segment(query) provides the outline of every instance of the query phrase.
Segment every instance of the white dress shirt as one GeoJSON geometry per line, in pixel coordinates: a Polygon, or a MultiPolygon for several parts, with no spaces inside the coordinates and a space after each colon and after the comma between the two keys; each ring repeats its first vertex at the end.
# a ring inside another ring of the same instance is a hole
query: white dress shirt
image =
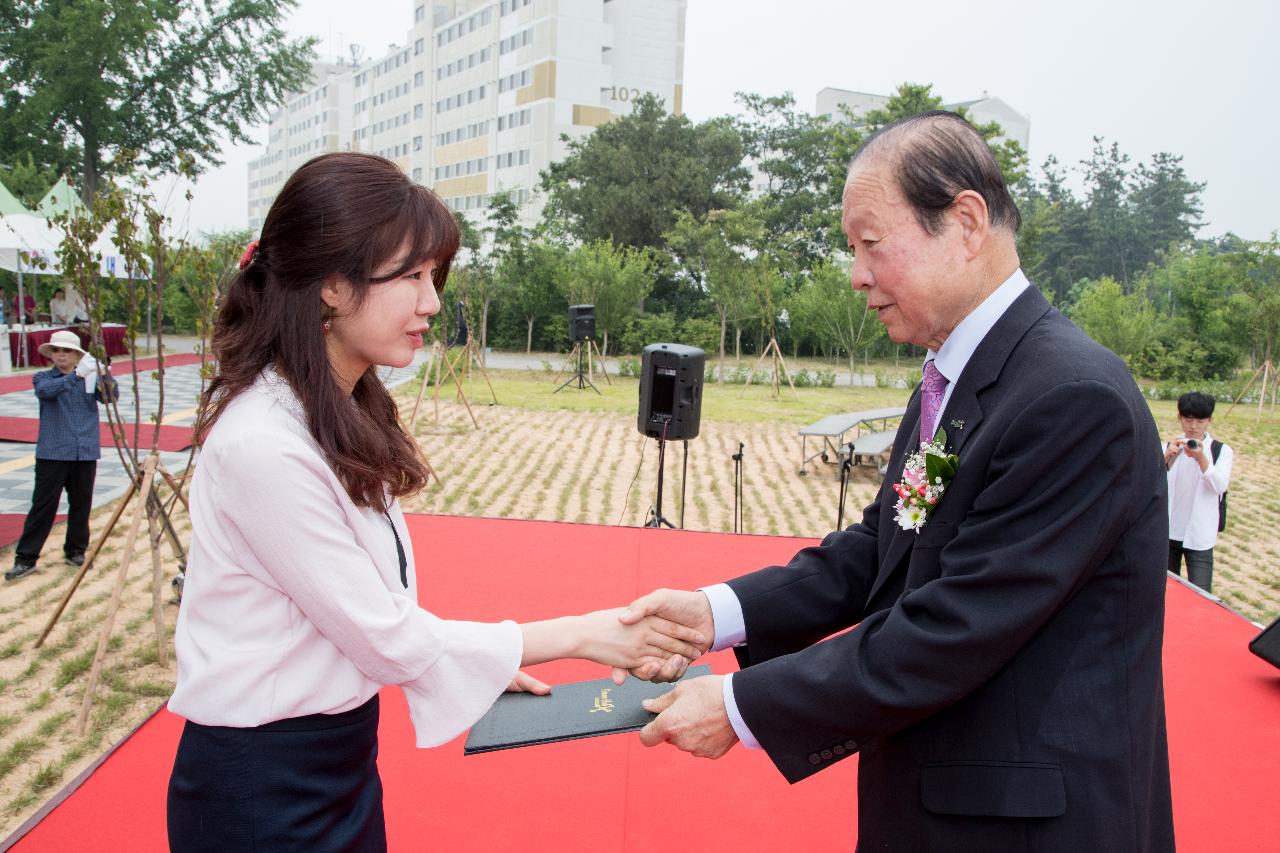
{"type": "Polygon", "coordinates": [[[360,706],[388,683],[402,686],[420,747],[450,741],[477,720],[512,680],[522,656],[522,633],[514,622],[491,624],[443,620],[418,607],[413,552],[398,503],[385,514],[354,505],[307,430],[301,404],[285,380],[269,369],[225,408],[203,447],[190,494],[193,536],[175,639],[178,665],[177,686],[168,706],[175,713],[201,724],[243,728],[314,713],[338,713],[360,706]],[[406,552],[408,588],[402,583],[393,523],[406,552]]]}
{"type": "MultiPolygon", "coordinates": [[[[952,392],[966,365],[979,345],[1005,312],[1030,284],[1021,269],[1017,270],[958,324],[937,352],[930,350],[925,361],[934,360],[937,370],[949,380],[937,416],[937,421],[927,433],[932,436],[941,422],[952,392]]],[[[718,584],[700,590],[707,596],[713,615],[715,635],[711,649],[715,651],[741,644],[746,641],[745,621],[740,602],[727,584],[718,584]]],[[[746,725],[737,706],[733,693],[731,673],[723,680],[723,697],[730,722],[743,745],[751,749],[761,749],[760,744],[746,725]]]]}
{"type": "Polygon", "coordinates": [[[1223,443],[1217,463],[1210,456],[1213,437],[1207,431],[1202,440],[1209,466],[1202,471],[1198,462],[1183,452],[1174,457],[1167,474],[1168,480],[1170,540],[1182,542],[1182,547],[1191,550],[1207,550],[1215,547],[1218,530],[1219,510],[1218,505],[1220,496],[1228,489],[1233,461],[1233,453],[1231,447],[1223,443]]]}
{"type": "Polygon", "coordinates": [[[74,308],[71,304],[70,300],[66,298],[60,299],[56,297],[51,299],[49,304],[50,308],[51,322],[56,325],[63,325],[72,323],[75,319],[75,315],[74,308]]]}

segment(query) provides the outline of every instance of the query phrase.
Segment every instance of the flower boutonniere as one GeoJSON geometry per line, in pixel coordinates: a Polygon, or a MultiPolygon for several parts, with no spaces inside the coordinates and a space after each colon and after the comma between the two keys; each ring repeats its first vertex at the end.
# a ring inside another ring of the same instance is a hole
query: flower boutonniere
{"type": "Polygon", "coordinates": [[[933,440],[908,457],[905,463],[901,481],[892,487],[898,496],[895,520],[903,530],[919,532],[928,521],[944,495],[958,468],[958,457],[945,451],[945,435],[940,430],[933,440]]]}

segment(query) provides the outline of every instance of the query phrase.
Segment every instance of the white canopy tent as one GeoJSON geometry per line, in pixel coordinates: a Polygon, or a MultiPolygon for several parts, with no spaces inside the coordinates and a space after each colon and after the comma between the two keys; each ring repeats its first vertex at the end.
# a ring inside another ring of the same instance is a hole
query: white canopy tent
{"type": "MultiPolygon", "coordinates": [[[[0,216],[0,269],[17,272],[18,305],[25,304],[26,287],[23,276],[60,274],[57,251],[64,236],[62,230],[44,218],[34,214],[20,213],[0,216]]],[[[128,278],[129,271],[120,252],[105,232],[94,242],[93,251],[101,255],[100,276],[112,278],[128,278]]],[[[22,347],[26,346],[26,325],[22,316],[14,316],[12,324],[22,332],[22,347]]],[[[134,277],[145,277],[145,271],[133,270],[134,277]]],[[[4,305],[5,315],[13,309],[14,305],[4,305]]],[[[27,353],[23,351],[22,363],[28,363],[27,353]]],[[[8,347],[4,346],[4,356],[9,356],[8,347]]],[[[2,358],[0,366],[11,358],[2,358]]]]}

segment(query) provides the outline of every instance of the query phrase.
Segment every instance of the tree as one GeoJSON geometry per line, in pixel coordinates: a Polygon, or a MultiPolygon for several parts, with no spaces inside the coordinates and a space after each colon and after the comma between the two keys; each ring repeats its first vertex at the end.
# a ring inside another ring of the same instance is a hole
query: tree
{"type": "Polygon", "coordinates": [[[745,284],[746,255],[752,251],[749,247],[762,239],[764,226],[757,213],[758,207],[750,206],[734,211],[710,211],[700,221],[686,211],[681,211],[675,225],[665,236],[675,260],[693,281],[707,293],[716,312],[719,323],[719,378],[723,382],[727,329],[730,320],[738,323],[752,312],[751,295],[745,284]]]}
{"type": "Polygon", "coordinates": [[[1251,337],[1257,364],[1270,360],[1274,367],[1280,336],[1280,240],[1274,232],[1269,240],[1254,243],[1245,259],[1245,291],[1250,300],[1247,325],[1251,337]]]}
{"type": "Polygon", "coordinates": [[[1182,166],[1182,157],[1165,152],[1153,154],[1150,167],[1142,162],[1137,166],[1130,196],[1131,211],[1135,221],[1136,243],[1134,255],[1142,265],[1153,262],[1172,245],[1185,244],[1192,240],[1203,224],[1200,218],[1202,211],[1200,195],[1207,184],[1193,182],[1188,179],[1182,166]]]}
{"type": "Polygon", "coordinates": [[[765,180],[761,196],[764,203],[761,207],[769,242],[785,250],[801,268],[807,268],[830,255],[832,250],[843,246],[843,242],[832,237],[839,234],[840,211],[839,194],[844,182],[844,174],[830,169],[836,137],[830,122],[823,116],[813,116],[795,109],[795,99],[790,92],[776,98],[738,92],[736,98],[748,114],[740,122],[746,154],[750,157],[765,180]],[[833,181],[838,185],[834,193],[831,186],[833,181]]]}
{"type": "Polygon", "coordinates": [[[519,313],[526,323],[526,352],[532,352],[535,322],[565,308],[566,304],[560,288],[566,270],[566,251],[557,243],[540,241],[529,243],[523,253],[515,257],[509,256],[499,265],[498,276],[507,283],[503,290],[504,295],[519,313]]]}
{"type": "Polygon", "coordinates": [[[1132,364],[1134,357],[1155,339],[1157,322],[1155,313],[1149,301],[1141,294],[1126,295],[1120,284],[1112,278],[1104,277],[1083,287],[1081,295],[1071,309],[1071,317],[1092,338],[1132,364]]]}
{"type": "Polygon", "coordinates": [[[571,304],[591,304],[595,306],[596,324],[602,340],[602,354],[608,354],[610,332],[620,331],[631,317],[639,312],[640,304],[652,286],[653,258],[648,250],[616,246],[605,239],[576,247],[570,255],[563,284],[565,294],[571,304]]]}
{"type": "MultiPolygon", "coordinates": [[[[897,120],[928,111],[946,109],[941,98],[932,93],[932,84],[920,84],[902,83],[883,108],[867,111],[863,118],[867,132],[873,132],[897,120]]],[[[1027,170],[1027,154],[1018,141],[1009,139],[999,139],[1003,133],[1003,127],[995,121],[984,124],[973,124],[979,133],[987,140],[1000,167],[1007,185],[1014,186],[1025,178],[1027,170]]],[[[972,122],[967,108],[960,106],[951,111],[972,122]]]]}
{"type": "Polygon", "coordinates": [[[136,151],[141,167],[172,173],[183,155],[194,155],[197,165],[218,165],[221,135],[235,142],[250,142],[246,130],[263,123],[288,92],[301,88],[310,77],[313,39],[290,40],[280,25],[297,0],[210,0],[204,3],[180,3],[173,0],[10,0],[0,12],[0,91],[5,107],[0,118],[0,161],[11,169],[29,154],[38,169],[61,170],[74,164],[83,201],[92,200],[103,177],[116,173],[120,154],[136,151]]]}
{"type": "MultiPolygon", "coordinates": [[[[52,168],[37,166],[31,152],[27,152],[17,156],[11,164],[0,163],[0,182],[6,187],[30,210],[34,210],[41,200],[57,181],[58,173],[52,168]]],[[[1,146],[0,150],[9,150],[1,146]]]]}
{"type": "Polygon", "coordinates": [[[742,139],[728,119],[717,119],[695,125],[685,116],[666,114],[662,102],[650,94],[635,100],[632,113],[603,124],[587,137],[568,141],[567,155],[542,173],[541,185],[548,199],[544,215],[583,244],[603,240],[635,248],[666,248],[662,237],[672,227],[681,209],[700,217],[710,210],[729,208],[746,188],[747,173],[742,167],[742,139]]]}
{"type": "Polygon", "coordinates": [[[785,302],[794,341],[808,341],[821,351],[835,344],[846,353],[851,373],[855,370],[855,358],[859,349],[866,350],[878,339],[884,337],[883,326],[868,310],[865,294],[852,288],[847,272],[827,262],[814,267],[803,279],[801,286],[785,302]]]}

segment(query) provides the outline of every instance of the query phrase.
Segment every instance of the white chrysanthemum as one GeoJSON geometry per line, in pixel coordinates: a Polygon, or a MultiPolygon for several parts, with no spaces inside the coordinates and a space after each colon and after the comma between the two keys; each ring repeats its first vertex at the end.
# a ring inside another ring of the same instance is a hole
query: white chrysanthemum
{"type": "Polygon", "coordinates": [[[927,513],[922,507],[914,506],[905,507],[899,512],[896,520],[900,527],[905,531],[914,530],[918,532],[923,526],[927,519],[927,513]]]}

